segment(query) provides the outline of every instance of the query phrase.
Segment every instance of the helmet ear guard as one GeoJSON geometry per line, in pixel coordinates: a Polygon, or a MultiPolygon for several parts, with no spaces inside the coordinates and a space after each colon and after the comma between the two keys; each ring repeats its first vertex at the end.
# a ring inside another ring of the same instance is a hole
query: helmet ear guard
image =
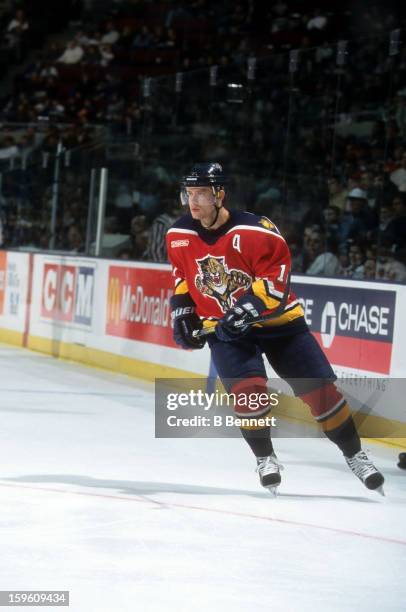
{"type": "Polygon", "coordinates": [[[182,206],[188,206],[189,204],[189,196],[187,192],[186,187],[182,186],[180,192],[180,198],[182,206]]]}

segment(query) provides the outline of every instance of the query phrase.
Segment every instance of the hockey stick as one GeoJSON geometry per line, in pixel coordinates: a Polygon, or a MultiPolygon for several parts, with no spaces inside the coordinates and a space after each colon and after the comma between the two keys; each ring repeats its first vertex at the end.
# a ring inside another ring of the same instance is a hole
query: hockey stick
{"type": "MultiPolygon", "coordinates": [[[[290,290],[290,273],[289,273],[286,285],[283,296],[279,305],[276,310],[271,313],[267,315],[260,316],[250,320],[249,322],[243,320],[236,321],[234,324],[234,328],[238,329],[240,327],[246,326],[250,327],[256,324],[261,323],[277,318],[284,310],[286,305],[290,290]]],[[[216,326],[213,326],[208,328],[204,328],[200,330],[196,330],[192,333],[194,337],[199,338],[209,335],[215,332],[216,326]]]]}

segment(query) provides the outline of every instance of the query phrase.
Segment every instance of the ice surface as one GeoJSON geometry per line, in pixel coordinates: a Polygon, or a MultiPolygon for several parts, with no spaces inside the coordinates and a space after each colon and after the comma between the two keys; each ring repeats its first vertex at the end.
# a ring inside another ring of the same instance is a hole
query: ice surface
{"type": "Polygon", "coordinates": [[[221,611],[240,612],[330,610],[344,611],[405,610],[406,602],[405,566],[406,562],[406,472],[395,467],[398,449],[367,443],[386,478],[386,499],[366,490],[350,472],[336,448],[325,439],[277,439],[277,453],[285,468],[280,493],[276,501],[259,486],[253,459],[247,445],[240,439],[211,439],[176,440],[154,439],[153,386],[121,376],[4,346],[0,348],[0,459],[0,573],[2,590],[69,590],[72,612],[192,612],[221,611]]]}

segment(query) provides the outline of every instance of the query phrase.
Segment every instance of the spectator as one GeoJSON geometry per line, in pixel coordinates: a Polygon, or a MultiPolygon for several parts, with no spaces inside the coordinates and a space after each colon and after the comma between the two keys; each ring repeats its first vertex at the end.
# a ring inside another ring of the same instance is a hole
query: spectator
{"type": "Polygon", "coordinates": [[[153,46],[154,42],[154,37],[149,28],[144,25],[139,33],[134,37],[132,45],[135,48],[147,48],[153,46]]]}
{"type": "Polygon", "coordinates": [[[394,218],[391,224],[391,230],[393,242],[396,251],[397,251],[406,247],[406,194],[400,194],[393,199],[393,212],[394,218]]]}
{"type": "Polygon", "coordinates": [[[349,249],[347,244],[341,244],[343,245],[339,246],[338,253],[338,258],[341,269],[341,274],[344,276],[350,276],[351,274],[350,264],[349,257],[349,249]]]}
{"type": "Polygon", "coordinates": [[[7,28],[7,32],[19,33],[20,34],[27,31],[29,28],[29,23],[25,16],[24,11],[20,10],[17,10],[14,18],[10,22],[7,28]]]}
{"type": "Polygon", "coordinates": [[[117,258],[118,259],[127,261],[132,259],[132,253],[130,249],[124,248],[126,249],[123,249],[118,253],[117,258]]]}
{"type": "Polygon", "coordinates": [[[348,195],[348,191],[344,189],[337,177],[333,177],[328,180],[329,202],[329,207],[338,207],[341,211],[345,211],[348,195]]]}
{"type": "Polygon", "coordinates": [[[121,32],[119,44],[120,49],[126,49],[130,47],[133,39],[134,38],[134,34],[132,29],[130,26],[126,25],[121,32]]]}
{"type": "Polygon", "coordinates": [[[41,78],[47,78],[51,77],[54,78],[58,78],[59,74],[59,72],[56,66],[51,62],[46,62],[43,67],[40,71],[40,74],[39,72],[41,78]]]}
{"type": "Polygon", "coordinates": [[[360,245],[356,243],[350,245],[348,253],[349,259],[349,267],[347,271],[349,276],[356,279],[362,279],[364,276],[364,264],[365,256],[363,251],[360,245]]]}
{"type": "Polygon", "coordinates": [[[365,261],[363,268],[364,268],[364,273],[363,278],[367,280],[375,279],[376,277],[376,259],[372,258],[370,258],[365,261]]]}
{"type": "Polygon", "coordinates": [[[404,263],[399,259],[397,255],[393,255],[391,254],[388,258],[386,264],[384,268],[384,272],[382,278],[390,281],[395,282],[406,283],[406,267],[404,263]]]}
{"type": "Polygon", "coordinates": [[[396,186],[400,192],[406,192],[406,152],[403,152],[400,162],[400,167],[393,171],[390,175],[390,179],[396,186]]]}
{"type": "Polygon", "coordinates": [[[174,48],[178,46],[178,40],[176,32],[173,28],[169,28],[163,38],[161,46],[174,48]]]}
{"type": "Polygon", "coordinates": [[[314,236],[314,234],[320,234],[321,232],[321,226],[316,224],[312,225],[309,225],[304,228],[303,239],[303,246],[305,251],[309,251],[309,245],[314,236]]]}
{"type": "Polygon", "coordinates": [[[101,59],[100,48],[96,45],[93,44],[86,47],[83,58],[83,62],[88,65],[91,66],[99,65],[101,63],[101,59]]]}
{"type": "Polygon", "coordinates": [[[149,233],[148,228],[147,219],[145,215],[136,215],[131,222],[131,236],[132,246],[131,255],[132,259],[144,259],[146,250],[147,249],[149,233]]]}
{"type": "Polygon", "coordinates": [[[365,239],[369,238],[372,232],[377,226],[376,214],[368,207],[367,199],[367,195],[365,191],[359,188],[355,188],[350,191],[347,200],[349,209],[344,215],[341,222],[342,228],[341,238],[344,240],[349,239],[365,239]]]}
{"type": "Polygon", "coordinates": [[[166,233],[171,226],[180,215],[184,213],[184,209],[178,204],[174,205],[170,200],[165,207],[165,211],[154,219],[150,229],[147,248],[145,254],[145,260],[163,263],[168,261],[166,249],[166,244],[165,239],[166,233]]]}
{"type": "Polygon", "coordinates": [[[309,258],[311,262],[305,271],[306,275],[335,276],[341,274],[341,267],[338,259],[331,251],[325,241],[325,236],[313,230],[313,233],[308,237],[307,244],[307,250],[309,258]]]}
{"type": "Polygon", "coordinates": [[[7,28],[6,38],[9,48],[15,51],[16,60],[19,61],[21,57],[22,50],[22,46],[24,42],[23,39],[29,28],[29,23],[25,16],[24,12],[21,10],[17,10],[14,18],[10,22],[7,28]]]}
{"type": "Polygon", "coordinates": [[[93,45],[97,47],[101,45],[102,43],[102,33],[99,31],[90,34],[88,42],[88,45],[93,45]]]}
{"type": "Polygon", "coordinates": [[[80,31],[75,37],[76,42],[83,48],[93,45],[98,46],[102,40],[102,36],[100,32],[88,32],[80,31]]]}
{"type": "Polygon", "coordinates": [[[19,150],[17,146],[13,137],[11,136],[6,136],[4,139],[3,144],[0,148],[0,160],[9,160],[14,158],[19,155],[19,150]]]}
{"type": "Polygon", "coordinates": [[[287,228],[284,232],[285,237],[288,242],[291,255],[291,269],[292,273],[303,273],[304,263],[302,243],[300,236],[300,231],[292,228],[287,228]]]}
{"type": "Polygon", "coordinates": [[[109,21],[106,25],[105,29],[106,33],[102,36],[101,41],[101,43],[108,45],[113,45],[118,41],[120,37],[120,33],[118,31],[114,26],[113,22],[109,21]]]}
{"type": "Polygon", "coordinates": [[[333,56],[334,52],[332,45],[330,45],[326,42],[324,42],[323,45],[317,47],[315,55],[315,59],[317,63],[322,64],[320,63],[327,62],[333,56]]]}
{"type": "Polygon", "coordinates": [[[79,63],[82,59],[84,55],[84,50],[76,40],[75,40],[68,43],[67,47],[64,52],[57,61],[64,64],[71,65],[79,63]]]}
{"type": "Polygon", "coordinates": [[[182,2],[179,1],[175,2],[173,7],[169,10],[166,18],[165,25],[169,29],[175,21],[178,20],[187,19],[191,16],[188,10],[184,7],[182,2]]]}
{"type": "Polygon", "coordinates": [[[110,63],[114,58],[114,53],[112,52],[111,45],[108,44],[104,44],[99,47],[100,55],[101,59],[100,64],[105,67],[109,65],[110,63]]]}
{"type": "Polygon", "coordinates": [[[82,253],[84,250],[84,244],[83,237],[77,225],[74,224],[69,227],[67,234],[67,239],[66,250],[75,253],[82,253]]]}
{"type": "Polygon", "coordinates": [[[382,241],[386,243],[393,243],[395,237],[394,235],[395,229],[393,221],[394,221],[394,217],[393,208],[389,205],[382,205],[379,212],[379,225],[377,231],[376,240],[382,241]]]}
{"type": "Polygon", "coordinates": [[[327,206],[323,211],[323,230],[326,235],[327,240],[333,241],[335,243],[341,242],[340,209],[336,206],[327,206]]]}
{"type": "Polygon", "coordinates": [[[381,244],[377,250],[376,278],[381,279],[386,279],[386,271],[388,266],[392,259],[392,254],[390,249],[390,245],[385,244],[381,244]]]}
{"type": "Polygon", "coordinates": [[[312,18],[310,18],[306,25],[306,28],[311,31],[312,30],[323,31],[326,27],[328,22],[327,17],[323,15],[319,9],[316,9],[312,18]]]}
{"type": "Polygon", "coordinates": [[[406,87],[398,92],[396,100],[395,113],[395,117],[398,129],[400,133],[403,140],[406,141],[406,87]]]}

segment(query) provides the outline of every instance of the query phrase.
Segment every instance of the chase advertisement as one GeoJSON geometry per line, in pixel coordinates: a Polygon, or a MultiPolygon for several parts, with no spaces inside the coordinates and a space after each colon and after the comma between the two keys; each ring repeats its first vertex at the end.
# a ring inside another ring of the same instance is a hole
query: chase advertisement
{"type": "Polygon", "coordinates": [[[379,374],[390,374],[396,301],[396,291],[337,286],[315,285],[294,282],[293,289],[303,306],[307,323],[332,364],[379,374]]]}

